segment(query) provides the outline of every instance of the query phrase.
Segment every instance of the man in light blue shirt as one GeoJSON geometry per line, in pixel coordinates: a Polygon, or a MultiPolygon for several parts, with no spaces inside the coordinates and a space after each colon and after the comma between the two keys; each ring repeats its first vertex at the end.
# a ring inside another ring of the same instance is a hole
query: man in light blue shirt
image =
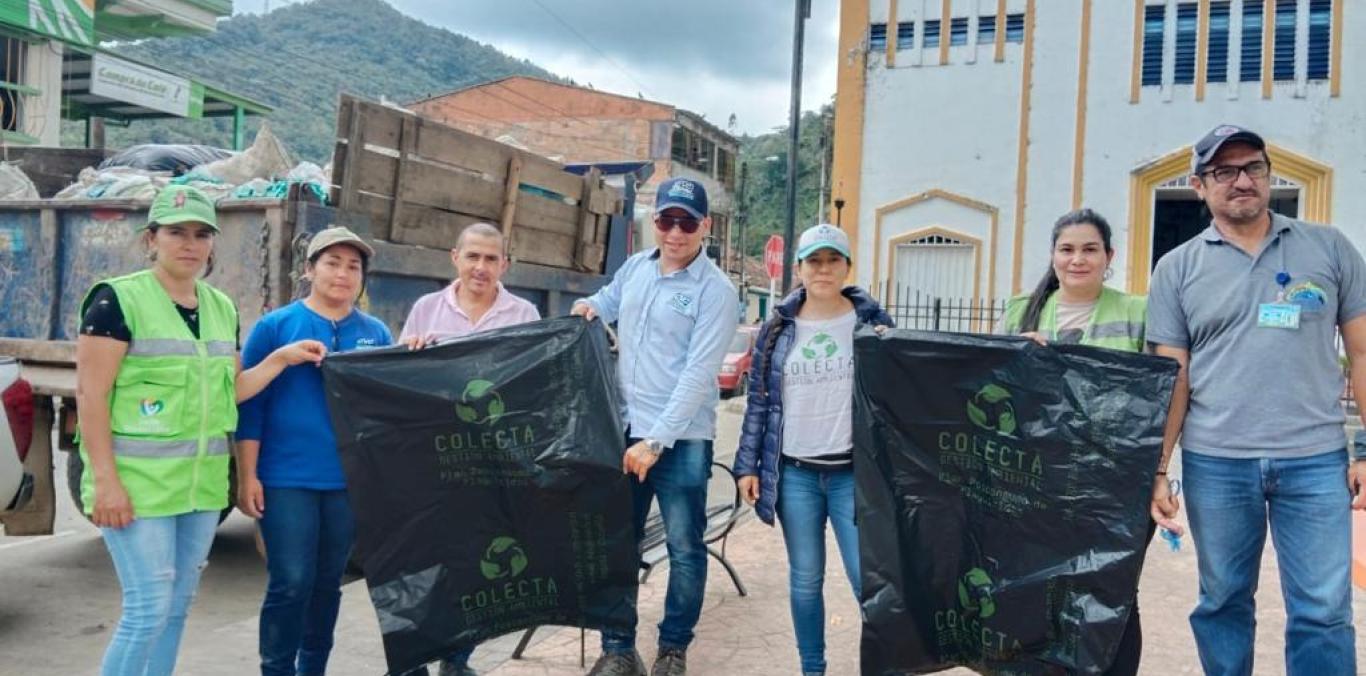
{"type": "MultiPolygon", "coordinates": [[[[618,369],[628,430],[622,470],[638,477],[634,487],[635,527],[641,536],[653,497],[658,497],[666,532],[670,564],[664,617],[659,626],[659,650],[650,676],[680,676],[686,673],[686,651],[701,611],[708,563],[703,537],[706,524],[706,491],[712,461],[719,393],[715,378],[738,322],[738,303],[733,285],[703,252],[703,242],[710,229],[706,192],[701,183],[676,177],[661,184],[657,192],[655,222],[658,247],[633,255],[601,291],[574,304],[573,314],[618,323],[619,351],[618,369]]],[[[642,676],[646,673],[632,633],[603,632],[603,654],[590,672],[590,676],[642,676]]]]}

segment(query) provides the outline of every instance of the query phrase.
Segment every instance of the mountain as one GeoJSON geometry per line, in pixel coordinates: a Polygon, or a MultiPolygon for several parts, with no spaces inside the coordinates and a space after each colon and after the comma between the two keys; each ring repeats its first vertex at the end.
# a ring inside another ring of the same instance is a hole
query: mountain
{"type": "MultiPolygon", "coordinates": [[[[788,126],[783,125],[766,134],[741,136],[740,163],[747,168],[743,206],[747,219],[743,248],[749,255],[761,256],[769,234],[782,234],[786,212],[786,186],[788,143],[788,126]]],[[[794,229],[797,236],[806,228],[828,218],[819,208],[821,193],[821,156],[825,155],[825,193],[829,196],[833,106],[827,104],[819,111],[804,111],[799,127],[797,191],[797,216],[794,229]],[[822,143],[823,132],[827,141],[822,143]]]]}
{"type": "MultiPolygon", "coordinates": [[[[203,37],[155,39],[117,47],[116,51],[272,106],[271,128],[298,157],[322,164],[332,158],[338,92],[403,102],[510,75],[529,75],[555,80],[560,79],[529,61],[511,57],[491,46],[404,15],[381,0],[316,0],[286,6],[265,15],[240,15],[221,21],[215,33],[203,37]]],[[[128,128],[107,126],[107,146],[117,148],[144,142],[194,142],[230,147],[231,119],[133,122],[128,128]]],[[[66,130],[78,144],[78,124],[66,130]]],[[[249,143],[260,118],[251,118],[249,143]]]]}

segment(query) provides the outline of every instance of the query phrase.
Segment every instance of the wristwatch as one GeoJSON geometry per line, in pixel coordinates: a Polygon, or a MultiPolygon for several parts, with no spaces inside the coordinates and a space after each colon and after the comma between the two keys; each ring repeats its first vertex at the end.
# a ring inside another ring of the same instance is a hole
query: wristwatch
{"type": "Polygon", "coordinates": [[[1355,461],[1366,461],[1366,429],[1358,429],[1353,436],[1352,442],[1348,448],[1350,458],[1355,461]]]}
{"type": "Polygon", "coordinates": [[[646,445],[648,450],[652,455],[657,456],[661,455],[664,449],[662,442],[654,439],[647,438],[642,440],[646,445]]]}

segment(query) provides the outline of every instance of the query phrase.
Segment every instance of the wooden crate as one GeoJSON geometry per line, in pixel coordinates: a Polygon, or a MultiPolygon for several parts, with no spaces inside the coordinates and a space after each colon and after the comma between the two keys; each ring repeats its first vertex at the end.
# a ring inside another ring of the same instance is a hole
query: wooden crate
{"type": "Polygon", "coordinates": [[[358,212],[369,217],[374,237],[388,241],[439,248],[452,248],[461,229],[480,220],[498,226],[509,240],[512,260],[589,272],[602,272],[611,215],[623,208],[619,191],[605,184],[595,168],[582,177],[565,171],[563,166],[546,158],[397,109],[342,94],[338,110],[337,139],[333,164],[334,202],[341,210],[358,212]]]}

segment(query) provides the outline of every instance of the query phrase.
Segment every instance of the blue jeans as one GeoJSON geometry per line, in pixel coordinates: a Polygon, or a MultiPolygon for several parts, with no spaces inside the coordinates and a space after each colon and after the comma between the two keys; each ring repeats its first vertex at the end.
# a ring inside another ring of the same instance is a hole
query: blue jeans
{"type": "Polygon", "coordinates": [[[202,511],[167,517],[139,518],[123,529],[102,528],[101,533],[112,558],[122,590],[122,614],[103,658],[101,672],[102,676],[161,676],[173,673],[185,621],[210,550],[219,515],[218,511],[202,511]]]}
{"type": "Polygon", "coordinates": [[[1199,565],[1199,601],[1190,618],[1204,672],[1214,676],[1245,676],[1252,673],[1255,620],[1255,594],[1268,521],[1276,551],[1287,615],[1285,655],[1288,676],[1322,676],[1357,673],[1350,589],[1350,496],[1346,482],[1346,451],[1341,451],[1294,459],[1226,459],[1184,452],[1183,471],[1190,523],[1199,565]]]}
{"type": "MultiPolygon", "coordinates": [[[[703,541],[706,525],[706,494],[713,456],[712,440],[679,440],[672,448],[665,450],[642,484],[632,478],[635,528],[638,540],[642,536],[652,500],[657,496],[666,534],[669,568],[664,615],[659,627],[658,643],[661,648],[686,649],[694,638],[694,629],[699,618],[704,597],[707,571],[707,552],[703,541]]],[[[602,632],[603,653],[631,653],[635,648],[635,633],[602,632]]],[[[636,438],[628,438],[627,447],[637,442],[636,438]]]]}
{"type": "Polygon", "coordinates": [[[784,459],[781,470],[776,507],[789,560],[790,606],[803,673],[824,673],[826,669],[824,628],[826,621],[823,591],[826,563],[826,521],[831,524],[848,579],[856,599],[860,593],[858,535],[855,523],[854,479],[852,468],[822,469],[784,459]]]}
{"type": "Polygon", "coordinates": [[[267,589],[259,620],[259,649],[263,676],[286,676],[324,674],[333,641],[333,634],[341,597],[340,584],[354,539],[355,523],[345,490],[322,490],[265,487],[265,510],[260,521],[260,528],[266,551],[268,578],[267,589]]]}

